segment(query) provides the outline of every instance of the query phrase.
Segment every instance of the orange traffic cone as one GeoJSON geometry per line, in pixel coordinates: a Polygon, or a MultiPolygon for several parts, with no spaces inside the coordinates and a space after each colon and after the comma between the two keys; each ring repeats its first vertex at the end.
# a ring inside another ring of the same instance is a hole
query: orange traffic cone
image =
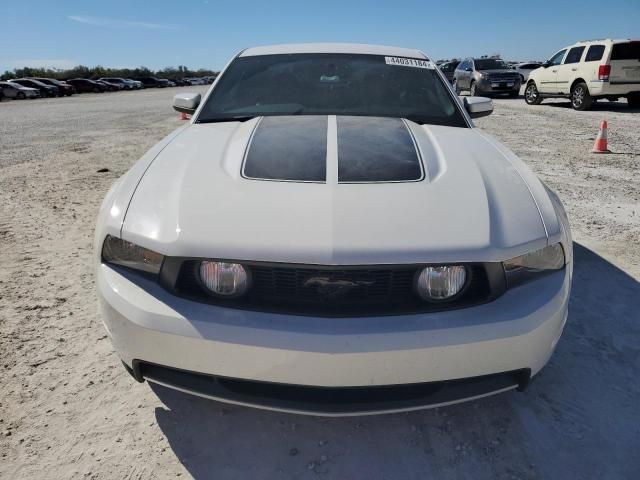
{"type": "Polygon", "coordinates": [[[610,150],[608,148],[608,142],[607,138],[608,124],[606,120],[602,120],[596,140],[594,146],[592,150],[593,153],[610,153],[610,150]]]}
{"type": "Polygon", "coordinates": [[[185,112],[181,112],[180,115],[180,120],[188,120],[189,118],[189,117],[185,112]]]}

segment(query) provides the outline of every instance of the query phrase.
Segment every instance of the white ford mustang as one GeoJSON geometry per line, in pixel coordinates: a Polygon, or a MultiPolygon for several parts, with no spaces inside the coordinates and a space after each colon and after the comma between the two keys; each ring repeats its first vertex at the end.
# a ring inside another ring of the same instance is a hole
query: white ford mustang
{"type": "Polygon", "coordinates": [[[379,46],[331,44],[305,44],[247,49],[235,56],[201,101],[199,94],[178,94],[173,102],[175,110],[192,113],[192,120],[153,147],[111,188],[100,211],[95,238],[98,289],[104,324],[122,361],[133,376],[207,398],[263,408],[320,415],[347,415],[398,411],[441,406],[526,386],[547,362],[565,326],[572,273],[572,243],[567,219],[560,201],[512,152],[475,127],[470,118],[488,114],[494,109],[489,99],[467,97],[459,101],[436,66],[421,51],[379,46]]]}

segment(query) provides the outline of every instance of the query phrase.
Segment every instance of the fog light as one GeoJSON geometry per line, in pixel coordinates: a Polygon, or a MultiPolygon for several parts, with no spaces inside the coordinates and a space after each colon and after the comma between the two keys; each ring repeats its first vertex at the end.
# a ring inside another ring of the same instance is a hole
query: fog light
{"type": "Polygon", "coordinates": [[[451,299],[461,292],[466,283],[467,275],[465,266],[431,266],[423,269],[418,276],[416,283],[416,289],[421,298],[428,301],[443,301],[451,299]]]}
{"type": "Polygon", "coordinates": [[[215,295],[229,298],[241,296],[247,291],[249,284],[249,277],[247,271],[241,264],[210,261],[202,261],[199,268],[200,279],[205,288],[215,295]]]}

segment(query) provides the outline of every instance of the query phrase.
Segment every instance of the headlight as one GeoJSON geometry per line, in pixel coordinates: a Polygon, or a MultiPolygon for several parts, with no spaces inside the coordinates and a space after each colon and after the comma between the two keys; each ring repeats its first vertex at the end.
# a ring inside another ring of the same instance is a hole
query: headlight
{"type": "Polygon", "coordinates": [[[164,257],[160,254],[119,238],[108,235],[105,239],[102,250],[102,257],[105,262],[143,271],[158,275],[164,257]]]}
{"type": "Polygon", "coordinates": [[[512,259],[503,262],[503,266],[505,271],[507,282],[507,286],[510,288],[534,279],[544,274],[562,269],[565,265],[565,258],[563,249],[560,243],[557,243],[512,259]]]}
{"type": "Polygon", "coordinates": [[[417,277],[416,285],[416,289],[421,298],[425,300],[435,302],[448,300],[454,297],[461,292],[466,283],[467,273],[465,266],[431,266],[423,269],[417,277]]]}
{"type": "Polygon", "coordinates": [[[199,274],[201,282],[210,292],[218,296],[230,298],[241,296],[247,291],[249,284],[249,276],[246,269],[240,264],[223,262],[207,261],[202,261],[199,268],[199,274]]]}

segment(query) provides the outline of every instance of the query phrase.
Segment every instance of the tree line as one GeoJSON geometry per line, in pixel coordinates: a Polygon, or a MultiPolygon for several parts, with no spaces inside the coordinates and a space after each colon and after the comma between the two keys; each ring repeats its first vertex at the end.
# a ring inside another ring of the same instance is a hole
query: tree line
{"type": "Polygon", "coordinates": [[[171,80],[189,77],[217,76],[219,72],[208,69],[204,69],[192,70],[185,66],[169,67],[155,71],[143,66],[136,68],[112,68],[100,66],[90,67],[80,65],[70,69],[57,69],[25,67],[21,68],[17,68],[12,71],[5,71],[0,77],[1,80],[8,80],[13,78],[34,77],[52,78],[62,80],[74,78],[82,78],[95,79],[105,77],[119,77],[124,78],[147,77],[154,77],[165,78],[171,80]]]}

